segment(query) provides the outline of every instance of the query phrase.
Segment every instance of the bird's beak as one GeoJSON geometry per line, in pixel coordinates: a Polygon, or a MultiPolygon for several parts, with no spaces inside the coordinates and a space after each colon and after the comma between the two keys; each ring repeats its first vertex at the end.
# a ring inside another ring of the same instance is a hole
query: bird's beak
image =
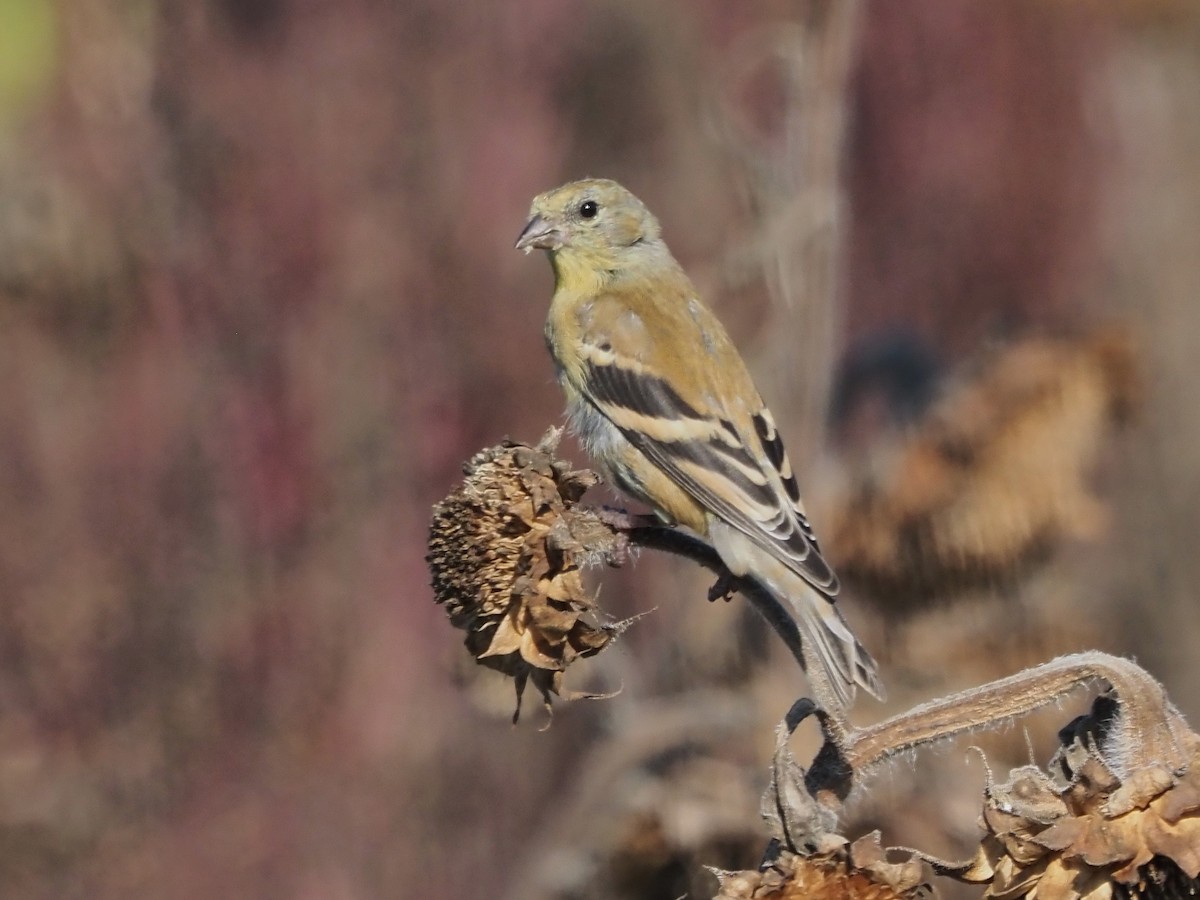
{"type": "Polygon", "coordinates": [[[556,225],[539,215],[534,215],[525,226],[515,244],[515,248],[529,253],[532,249],[557,250],[563,246],[563,235],[556,225]]]}

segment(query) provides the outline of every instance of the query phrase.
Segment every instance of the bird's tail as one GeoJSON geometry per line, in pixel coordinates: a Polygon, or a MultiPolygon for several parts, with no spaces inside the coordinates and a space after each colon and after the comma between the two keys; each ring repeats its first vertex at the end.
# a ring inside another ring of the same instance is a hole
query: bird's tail
{"type": "Polygon", "coordinates": [[[742,533],[724,523],[710,523],[709,536],[722,559],[732,572],[753,578],[764,590],[746,596],[785,639],[803,665],[817,700],[825,706],[844,710],[852,704],[857,685],[881,701],[886,696],[875,661],[854,636],[833,600],[776,557],[762,550],[742,533]]]}
{"type": "Polygon", "coordinates": [[[875,661],[855,637],[834,602],[807,583],[803,583],[801,589],[789,591],[784,599],[793,612],[803,640],[806,669],[810,682],[822,679],[843,708],[848,708],[853,702],[857,685],[881,701],[885,699],[885,690],[875,661]]]}

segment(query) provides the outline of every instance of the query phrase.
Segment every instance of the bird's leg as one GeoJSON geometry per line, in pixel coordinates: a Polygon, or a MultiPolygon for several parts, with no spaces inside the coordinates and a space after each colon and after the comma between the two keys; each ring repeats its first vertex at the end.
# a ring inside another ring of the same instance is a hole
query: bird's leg
{"type": "Polygon", "coordinates": [[[631,544],[683,556],[698,563],[717,575],[717,581],[709,593],[710,600],[740,592],[782,639],[803,670],[808,671],[803,644],[795,619],[773,594],[752,578],[740,577],[731,573],[714,548],[703,540],[679,528],[662,524],[655,516],[632,515],[624,511],[604,508],[593,511],[597,518],[618,533],[625,535],[631,544]]]}
{"type": "Polygon", "coordinates": [[[730,571],[719,572],[716,582],[709,589],[707,598],[711,603],[718,600],[731,601],[737,589],[736,578],[730,571]]]}

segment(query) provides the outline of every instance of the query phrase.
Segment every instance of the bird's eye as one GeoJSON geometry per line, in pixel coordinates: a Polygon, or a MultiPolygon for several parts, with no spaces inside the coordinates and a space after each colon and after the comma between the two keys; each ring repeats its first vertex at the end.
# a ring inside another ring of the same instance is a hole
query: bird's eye
{"type": "Polygon", "coordinates": [[[586,200],[579,206],[579,212],[582,218],[587,219],[593,218],[598,214],[599,208],[598,204],[592,200],[586,200]]]}

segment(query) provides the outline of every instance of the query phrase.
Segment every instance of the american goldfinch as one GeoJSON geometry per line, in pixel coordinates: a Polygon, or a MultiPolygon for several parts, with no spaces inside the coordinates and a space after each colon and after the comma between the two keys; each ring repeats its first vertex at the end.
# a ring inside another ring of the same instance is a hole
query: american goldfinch
{"type": "Polygon", "coordinates": [[[529,221],[515,244],[518,249],[547,251],[557,282],[544,332],[566,397],[568,420],[597,466],[624,492],[648,504],[664,522],[683,525],[709,541],[733,574],[754,579],[791,611],[802,638],[808,677],[820,701],[844,709],[852,703],[856,684],[882,700],[883,690],[874,661],[856,639],[833,602],[839,582],[821,555],[801,503],[798,487],[775,424],[724,328],[707,308],[662,239],[659,223],[638,198],[612,180],[590,179],[570,183],[534,198],[529,221]]]}

